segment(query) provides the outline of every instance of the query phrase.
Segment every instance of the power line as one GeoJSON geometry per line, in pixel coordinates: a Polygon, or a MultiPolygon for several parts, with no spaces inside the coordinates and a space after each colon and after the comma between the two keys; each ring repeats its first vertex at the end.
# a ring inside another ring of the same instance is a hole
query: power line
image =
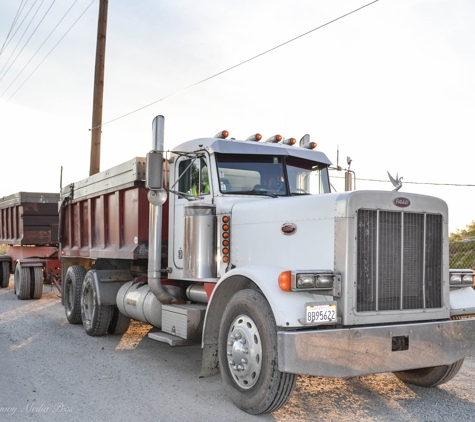
{"type": "MultiPolygon", "coordinates": [[[[449,186],[470,187],[475,187],[475,185],[473,184],[457,184],[443,183],[423,182],[418,182],[404,181],[404,184],[415,184],[426,185],[445,186],[449,186]]],[[[366,181],[379,182],[383,182],[387,183],[388,181],[387,180],[369,179],[363,179],[357,178],[356,180],[366,181]]]]}
{"type": "MultiPolygon", "coordinates": [[[[404,181],[403,185],[404,184],[413,184],[424,185],[445,186],[449,186],[468,187],[475,187],[475,184],[454,184],[446,183],[424,182],[420,182],[404,181]]],[[[386,183],[390,183],[390,181],[388,180],[372,179],[361,178],[357,178],[354,180],[361,181],[379,182],[386,183]]],[[[337,178],[344,179],[344,177],[340,176],[330,176],[333,178],[337,178]]]]}
{"type": "MultiPolygon", "coordinates": [[[[3,75],[0,79],[1,81],[3,78],[13,65],[21,54],[24,49],[27,45],[35,33],[54,4],[56,0],[53,0],[51,4],[33,31],[28,39],[25,43],[20,51],[3,75]]],[[[40,9],[43,2],[45,0],[43,0],[41,4],[40,5],[40,9]]],[[[39,7],[38,10],[39,12],[39,7]]],[[[36,12],[35,15],[36,17],[36,12]]]]}
{"type": "Polygon", "coordinates": [[[1,55],[8,44],[7,42],[9,39],[11,32],[15,26],[17,21],[23,10],[26,5],[26,1],[24,5],[24,0],[22,0],[19,6],[16,14],[13,21],[5,40],[0,50],[0,55],[1,55]]]}
{"type": "Polygon", "coordinates": [[[142,110],[176,95],[219,76],[258,58],[275,50],[301,38],[320,29],[346,17],[359,11],[379,1],[380,0],[375,0],[366,4],[343,15],[304,33],[285,42],[280,44],[254,56],[217,73],[202,80],[177,91],[160,99],[139,108],[123,115],[103,123],[92,128],[89,130],[93,130],[101,127],[105,125],[121,119],[142,110]]]}
{"type": "MultiPolygon", "coordinates": [[[[24,31],[16,45],[10,55],[3,67],[0,71],[0,75],[2,73],[4,69],[7,65],[17,48],[23,38],[36,15],[41,7],[41,6],[44,1],[45,0],[42,0],[42,1],[28,25],[24,31]]],[[[33,9],[33,8],[38,0],[35,0],[33,4],[30,8],[20,24],[13,35],[10,39],[6,46],[9,44],[9,43],[13,38],[21,27],[28,16],[33,9]]]]}
{"type": "Polygon", "coordinates": [[[96,0],[92,0],[91,2],[76,20],[66,32],[60,39],[53,47],[45,57],[25,80],[13,93],[13,94],[8,98],[7,103],[29,79],[36,71],[47,58],[53,51],[64,38],[76,24],[86,12],[89,8],[95,1],[96,0]]]}
{"type": "Polygon", "coordinates": [[[46,42],[54,32],[67,15],[78,0],[75,0],[63,16],[50,33],[43,42],[30,59],[10,84],[0,96],[0,98],[2,98],[8,90],[18,78],[33,59],[46,42]]]}

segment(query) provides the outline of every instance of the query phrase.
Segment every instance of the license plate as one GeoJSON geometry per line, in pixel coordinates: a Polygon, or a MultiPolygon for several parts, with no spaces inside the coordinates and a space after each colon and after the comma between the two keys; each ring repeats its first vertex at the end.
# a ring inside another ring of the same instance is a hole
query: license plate
{"type": "Polygon", "coordinates": [[[336,309],[336,303],[332,304],[310,304],[306,305],[306,324],[319,323],[326,323],[333,322],[337,320],[336,309]]]}

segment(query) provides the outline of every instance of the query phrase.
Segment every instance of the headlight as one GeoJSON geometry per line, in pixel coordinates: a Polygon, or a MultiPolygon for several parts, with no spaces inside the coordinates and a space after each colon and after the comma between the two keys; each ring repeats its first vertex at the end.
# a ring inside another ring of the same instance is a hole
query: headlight
{"type": "Polygon", "coordinates": [[[296,279],[296,287],[299,289],[305,289],[314,288],[315,286],[315,276],[310,274],[297,274],[296,279]]]}
{"type": "Polygon", "coordinates": [[[465,284],[472,285],[473,283],[474,275],[472,274],[465,274],[462,279],[462,283],[465,284]]]}
{"type": "Polygon", "coordinates": [[[311,272],[300,273],[298,272],[294,273],[295,281],[295,290],[328,290],[333,288],[334,284],[335,273],[325,271],[321,273],[320,272],[310,273],[311,272]]]}
{"type": "Polygon", "coordinates": [[[473,270],[469,269],[450,269],[450,276],[449,280],[450,286],[458,286],[462,287],[473,285],[474,281],[474,274],[473,270]]]}
{"type": "Polygon", "coordinates": [[[450,277],[450,284],[453,285],[461,284],[462,282],[462,274],[458,273],[459,274],[452,274],[450,277]]]}
{"type": "Polygon", "coordinates": [[[316,278],[316,287],[324,288],[328,289],[333,288],[334,280],[334,276],[332,275],[318,275],[316,278]]]}

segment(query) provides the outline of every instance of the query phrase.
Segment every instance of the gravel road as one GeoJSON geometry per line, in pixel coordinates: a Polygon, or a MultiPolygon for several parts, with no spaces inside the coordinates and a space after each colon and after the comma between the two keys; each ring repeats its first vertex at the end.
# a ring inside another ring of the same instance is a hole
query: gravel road
{"type": "Polygon", "coordinates": [[[122,336],[88,337],[80,325],[69,325],[59,299],[49,285],[45,285],[43,297],[39,300],[19,301],[13,293],[13,277],[9,287],[0,291],[0,421],[155,421],[374,421],[475,421],[475,360],[472,356],[466,360],[458,376],[447,384],[431,389],[405,385],[391,374],[380,374],[343,380],[317,377],[299,377],[295,391],[288,405],[273,414],[258,416],[249,415],[236,408],[225,395],[220,376],[200,379],[201,350],[199,346],[176,348],[149,339],[146,334],[152,327],[142,323],[133,323],[127,333],[122,336]]]}

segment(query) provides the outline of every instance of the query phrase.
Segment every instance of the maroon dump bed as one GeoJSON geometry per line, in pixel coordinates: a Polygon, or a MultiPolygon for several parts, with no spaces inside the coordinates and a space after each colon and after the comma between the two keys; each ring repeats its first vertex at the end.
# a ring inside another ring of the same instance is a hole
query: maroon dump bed
{"type": "Polygon", "coordinates": [[[20,192],[6,197],[0,198],[0,244],[28,246],[58,245],[58,227],[59,223],[58,208],[60,195],[53,193],[42,193],[20,192]]]}
{"type": "Polygon", "coordinates": [[[148,251],[149,205],[147,197],[148,190],[145,186],[145,174],[146,162],[145,158],[136,158],[103,172],[94,175],[62,190],[62,199],[66,205],[61,211],[61,253],[63,257],[77,257],[119,259],[146,259],[148,251]],[[71,199],[65,201],[67,197],[71,199]]]}

